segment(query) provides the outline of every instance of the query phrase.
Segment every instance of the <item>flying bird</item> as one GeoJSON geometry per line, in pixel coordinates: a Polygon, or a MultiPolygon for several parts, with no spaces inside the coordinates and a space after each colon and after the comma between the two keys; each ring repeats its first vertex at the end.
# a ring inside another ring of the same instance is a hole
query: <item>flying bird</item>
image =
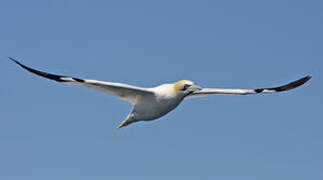
{"type": "Polygon", "coordinates": [[[194,97],[203,97],[217,94],[232,95],[241,95],[265,93],[272,93],[290,90],[306,83],[312,76],[307,76],[297,80],[281,86],[270,88],[246,89],[230,89],[208,88],[202,88],[196,85],[191,80],[181,80],[171,84],[164,84],[151,88],[144,88],[121,83],[100,81],[96,80],[76,78],[74,77],[51,74],[34,69],[22,64],[18,61],[10,57],[8,58],[26,70],[37,75],[59,82],[72,85],[82,86],[120,97],[120,98],[133,104],[132,110],[121,124],[116,128],[118,129],[126,126],[132,123],[140,121],[147,121],[154,120],[163,116],[178,106],[185,98],[194,97]]]}

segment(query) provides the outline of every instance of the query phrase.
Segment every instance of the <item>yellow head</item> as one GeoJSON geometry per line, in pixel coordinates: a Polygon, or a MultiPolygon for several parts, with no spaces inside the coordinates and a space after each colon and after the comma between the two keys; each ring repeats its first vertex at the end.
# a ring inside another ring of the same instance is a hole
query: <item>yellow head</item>
{"type": "Polygon", "coordinates": [[[194,85],[194,83],[192,81],[188,80],[181,80],[174,83],[174,88],[176,92],[180,92],[184,91],[190,86],[194,85]]]}

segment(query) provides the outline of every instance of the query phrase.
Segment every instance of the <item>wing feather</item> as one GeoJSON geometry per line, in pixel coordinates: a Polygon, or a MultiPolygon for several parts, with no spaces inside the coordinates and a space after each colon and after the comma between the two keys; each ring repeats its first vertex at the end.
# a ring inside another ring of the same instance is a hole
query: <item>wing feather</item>
{"type": "Polygon", "coordinates": [[[228,89],[208,88],[203,88],[202,90],[194,92],[187,97],[203,97],[217,94],[232,95],[243,95],[252,94],[267,93],[271,93],[285,91],[293,89],[302,85],[312,78],[310,77],[312,76],[307,76],[297,80],[281,86],[270,88],[247,89],[228,89]]]}
{"type": "Polygon", "coordinates": [[[154,95],[154,93],[146,88],[143,88],[130,85],[121,83],[109,82],[95,80],[87,79],[83,79],[72,77],[60,75],[52,74],[44,72],[34,69],[22,64],[18,61],[10,57],[8,58],[13,61],[20,66],[26,70],[30,72],[48,79],[63,83],[68,84],[90,88],[96,90],[118,96],[119,97],[134,104],[138,102],[143,96],[152,95],[154,95]]]}

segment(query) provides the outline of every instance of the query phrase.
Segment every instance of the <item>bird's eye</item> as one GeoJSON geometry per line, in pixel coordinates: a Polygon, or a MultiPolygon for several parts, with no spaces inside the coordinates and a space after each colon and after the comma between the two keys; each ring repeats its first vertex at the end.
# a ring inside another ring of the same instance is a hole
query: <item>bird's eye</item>
{"type": "Polygon", "coordinates": [[[185,91],[188,87],[192,86],[188,84],[184,84],[183,88],[180,90],[185,91]]]}

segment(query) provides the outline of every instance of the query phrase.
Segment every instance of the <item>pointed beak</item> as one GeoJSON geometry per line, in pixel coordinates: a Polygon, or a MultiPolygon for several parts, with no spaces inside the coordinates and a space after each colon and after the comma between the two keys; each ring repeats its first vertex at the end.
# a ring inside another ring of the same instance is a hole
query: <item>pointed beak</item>
{"type": "Polygon", "coordinates": [[[199,91],[203,89],[201,87],[196,85],[193,85],[189,87],[189,90],[195,92],[195,91],[199,91]]]}
{"type": "Polygon", "coordinates": [[[129,124],[126,120],[122,122],[116,129],[117,130],[126,126],[130,124],[130,122],[129,124]]]}

